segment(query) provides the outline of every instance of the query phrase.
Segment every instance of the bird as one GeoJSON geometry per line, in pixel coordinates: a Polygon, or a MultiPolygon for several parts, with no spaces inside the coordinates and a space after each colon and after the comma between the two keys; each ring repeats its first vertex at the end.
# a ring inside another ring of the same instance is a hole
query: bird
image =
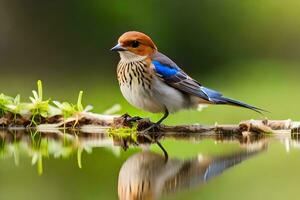
{"type": "Polygon", "coordinates": [[[231,98],[226,97],[221,93],[212,89],[205,87],[196,80],[191,77],[178,66],[175,62],[159,51],[152,39],[144,33],[137,31],[129,31],[124,33],[120,36],[116,45],[110,50],[114,52],[118,52],[120,56],[120,60],[117,66],[117,77],[121,92],[127,101],[132,105],[140,109],[153,113],[163,113],[163,115],[154,125],[150,127],[159,126],[170,114],[183,109],[191,109],[196,108],[200,105],[204,104],[219,105],[229,105],[246,108],[261,113],[266,111],[262,109],[231,98]]]}
{"type": "Polygon", "coordinates": [[[268,147],[264,144],[256,148],[249,148],[228,154],[229,155],[213,156],[198,154],[192,158],[186,159],[172,158],[166,161],[163,155],[149,151],[143,151],[132,155],[123,163],[120,169],[118,179],[118,195],[120,200],[139,199],[160,199],[161,195],[170,194],[181,191],[188,188],[199,187],[213,178],[220,175],[235,166],[266,151],[268,147]]]}

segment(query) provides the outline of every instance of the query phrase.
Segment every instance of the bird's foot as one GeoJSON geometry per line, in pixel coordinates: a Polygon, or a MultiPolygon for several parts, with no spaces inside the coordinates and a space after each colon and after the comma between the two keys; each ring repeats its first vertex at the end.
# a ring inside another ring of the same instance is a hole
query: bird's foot
{"type": "Polygon", "coordinates": [[[136,116],[132,117],[128,114],[127,113],[123,114],[121,117],[117,118],[117,120],[113,123],[118,124],[122,126],[131,127],[135,124],[133,123],[138,123],[139,121],[143,119],[143,118],[136,116]]]}
{"type": "Polygon", "coordinates": [[[139,120],[144,119],[138,116],[131,117],[129,114],[126,113],[122,115],[121,118],[125,119],[126,122],[135,122],[139,120]]]}
{"type": "Polygon", "coordinates": [[[144,119],[138,116],[133,116],[135,117],[131,117],[126,120],[129,122],[134,122],[144,119]]]}

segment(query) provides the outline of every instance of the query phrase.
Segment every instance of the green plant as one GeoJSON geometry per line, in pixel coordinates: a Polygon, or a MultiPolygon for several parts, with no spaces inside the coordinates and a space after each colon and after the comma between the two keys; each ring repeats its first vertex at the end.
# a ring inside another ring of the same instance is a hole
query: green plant
{"type": "Polygon", "coordinates": [[[68,102],[64,102],[60,103],[59,101],[53,101],[53,105],[54,103],[56,107],[57,106],[61,111],[64,118],[67,118],[73,115],[74,115],[74,114],[76,111],[76,107],[72,104],[68,102]]]}
{"type": "Polygon", "coordinates": [[[131,127],[115,128],[111,128],[108,130],[109,136],[114,137],[118,137],[124,139],[130,139],[135,142],[137,142],[137,124],[132,124],[134,125],[130,128],[131,127]]]}
{"type": "Polygon", "coordinates": [[[53,104],[58,107],[57,108],[61,110],[63,117],[66,118],[76,115],[76,113],[78,113],[91,110],[92,108],[91,106],[87,106],[85,109],[82,104],[82,99],[83,91],[80,91],[78,96],[77,103],[75,106],[74,104],[67,102],[62,102],[62,103],[58,101],[53,101],[53,104]]]}
{"type": "Polygon", "coordinates": [[[41,117],[45,117],[44,118],[48,117],[49,111],[49,104],[50,100],[43,100],[43,91],[42,84],[41,80],[38,80],[37,84],[38,88],[38,91],[33,90],[32,93],[33,93],[33,97],[29,97],[29,99],[32,101],[28,105],[29,110],[31,114],[31,124],[37,125],[36,119],[40,120],[38,122],[42,121],[41,120],[41,117]]]}
{"type": "Polygon", "coordinates": [[[2,93],[0,95],[0,117],[1,117],[6,114],[9,110],[8,105],[11,105],[13,103],[14,99],[12,97],[5,95],[2,93]]]}
{"type": "Polygon", "coordinates": [[[16,122],[17,116],[22,117],[20,118],[30,119],[30,126],[35,125],[35,126],[39,124],[43,121],[43,118],[47,118],[58,115],[62,115],[65,119],[73,116],[79,118],[79,114],[83,112],[89,112],[93,107],[89,105],[85,107],[83,106],[82,101],[83,91],[79,92],[76,105],[68,102],[51,101],[50,99],[44,100],[43,96],[43,92],[42,81],[38,79],[37,84],[37,90],[32,90],[32,96],[29,97],[30,101],[31,102],[27,103],[21,102],[21,98],[19,94],[14,98],[6,95],[2,93],[0,95],[0,118],[9,113],[14,116],[14,122],[16,122]]]}

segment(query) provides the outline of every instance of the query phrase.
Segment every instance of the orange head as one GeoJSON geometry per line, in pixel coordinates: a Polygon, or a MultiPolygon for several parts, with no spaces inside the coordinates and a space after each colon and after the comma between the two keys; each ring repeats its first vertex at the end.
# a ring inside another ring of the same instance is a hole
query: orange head
{"type": "Polygon", "coordinates": [[[128,31],[130,32],[126,32],[122,35],[120,37],[116,46],[111,49],[111,51],[117,51],[121,54],[126,52],[127,53],[133,53],[134,55],[141,56],[148,56],[156,52],[157,51],[157,47],[156,46],[150,37],[143,33],[135,31],[128,31]]]}

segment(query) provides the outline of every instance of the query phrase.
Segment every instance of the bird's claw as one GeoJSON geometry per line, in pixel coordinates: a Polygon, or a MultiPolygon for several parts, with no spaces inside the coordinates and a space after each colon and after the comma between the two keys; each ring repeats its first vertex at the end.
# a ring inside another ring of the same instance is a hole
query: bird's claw
{"type": "Polygon", "coordinates": [[[139,120],[144,119],[138,116],[133,116],[135,117],[131,117],[127,119],[127,122],[135,122],[139,120]]]}

